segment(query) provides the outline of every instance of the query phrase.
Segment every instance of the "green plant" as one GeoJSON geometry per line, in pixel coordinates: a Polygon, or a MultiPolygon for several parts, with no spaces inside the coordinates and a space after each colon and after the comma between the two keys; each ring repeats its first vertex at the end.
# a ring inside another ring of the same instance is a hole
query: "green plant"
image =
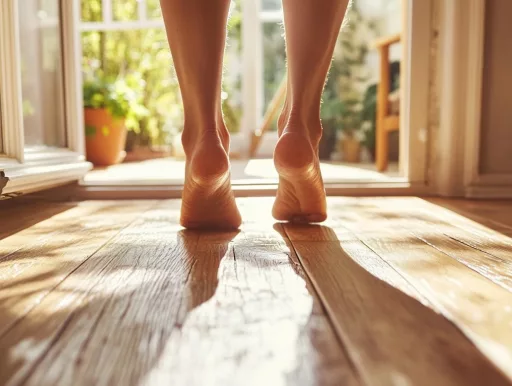
{"type": "Polygon", "coordinates": [[[366,65],[369,41],[373,40],[378,26],[375,20],[363,18],[359,8],[357,0],[353,0],[352,5],[347,12],[347,19],[340,33],[335,49],[334,57],[323,95],[322,113],[321,115],[324,128],[334,126],[336,130],[341,131],[345,136],[352,137],[361,135],[363,121],[362,117],[363,103],[363,96],[367,83],[370,78],[366,65]]]}
{"type": "Polygon", "coordinates": [[[227,128],[230,133],[235,133],[239,132],[240,128],[241,114],[241,110],[232,106],[228,98],[228,94],[223,92],[222,104],[222,108],[224,120],[227,128]]]}
{"type": "Polygon", "coordinates": [[[363,135],[363,139],[362,143],[368,150],[374,159],[375,151],[376,121],[377,92],[377,85],[372,83],[367,89],[365,93],[363,98],[361,115],[363,135]]]}
{"type": "Polygon", "coordinates": [[[128,84],[130,79],[110,79],[101,75],[97,75],[83,82],[83,102],[84,108],[103,109],[107,109],[114,118],[125,119],[127,128],[133,130],[137,130],[140,119],[148,114],[148,110],[141,104],[141,96],[135,89],[128,84]]]}

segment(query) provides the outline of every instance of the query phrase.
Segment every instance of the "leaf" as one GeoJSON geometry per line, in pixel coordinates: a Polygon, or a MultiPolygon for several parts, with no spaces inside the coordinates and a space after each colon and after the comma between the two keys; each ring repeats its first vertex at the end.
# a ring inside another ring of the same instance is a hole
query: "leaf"
{"type": "Polygon", "coordinates": [[[85,133],[86,137],[91,137],[95,135],[96,135],[96,127],[90,125],[86,125],[85,128],[85,133]]]}

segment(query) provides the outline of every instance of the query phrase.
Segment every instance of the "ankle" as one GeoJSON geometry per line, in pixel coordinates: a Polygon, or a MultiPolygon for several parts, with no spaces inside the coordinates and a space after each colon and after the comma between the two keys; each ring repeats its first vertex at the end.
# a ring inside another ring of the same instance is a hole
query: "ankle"
{"type": "Polygon", "coordinates": [[[309,137],[310,141],[313,146],[317,146],[322,136],[323,131],[321,121],[319,116],[314,114],[307,117],[305,117],[301,114],[293,111],[289,113],[289,114],[284,127],[282,133],[287,132],[294,132],[301,133],[309,137]]]}
{"type": "Polygon", "coordinates": [[[182,145],[186,156],[190,157],[194,151],[198,144],[205,142],[220,143],[226,152],[227,154],[229,147],[229,139],[230,141],[229,133],[223,122],[220,124],[215,123],[208,125],[195,125],[185,124],[181,139],[182,145]]]}

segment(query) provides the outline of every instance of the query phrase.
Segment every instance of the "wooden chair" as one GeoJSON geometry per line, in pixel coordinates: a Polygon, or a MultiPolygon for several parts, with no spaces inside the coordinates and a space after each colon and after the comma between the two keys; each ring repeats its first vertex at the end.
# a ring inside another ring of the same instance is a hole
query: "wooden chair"
{"type": "Polygon", "coordinates": [[[391,45],[401,41],[401,34],[397,34],[377,40],[373,45],[378,49],[380,57],[380,73],[378,87],[376,121],[376,164],[377,170],[381,172],[386,170],[388,166],[389,140],[389,133],[393,131],[399,130],[400,124],[400,117],[399,113],[390,110],[390,68],[389,49],[391,45]]]}

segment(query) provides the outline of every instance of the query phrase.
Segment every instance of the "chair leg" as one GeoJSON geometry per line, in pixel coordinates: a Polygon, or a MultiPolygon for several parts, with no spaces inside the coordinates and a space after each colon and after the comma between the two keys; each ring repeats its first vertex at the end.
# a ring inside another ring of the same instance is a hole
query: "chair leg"
{"type": "Polygon", "coordinates": [[[378,171],[381,172],[386,171],[388,166],[389,140],[389,136],[385,129],[383,124],[378,121],[376,131],[376,166],[378,171]]]}
{"type": "Polygon", "coordinates": [[[388,164],[388,133],[386,129],[384,120],[388,113],[388,101],[390,86],[389,70],[390,66],[389,57],[389,46],[382,46],[380,49],[380,73],[378,89],[376,114],[377,118],[376,127],[376,165],[379,172],[386,171],[388,164]]]}

